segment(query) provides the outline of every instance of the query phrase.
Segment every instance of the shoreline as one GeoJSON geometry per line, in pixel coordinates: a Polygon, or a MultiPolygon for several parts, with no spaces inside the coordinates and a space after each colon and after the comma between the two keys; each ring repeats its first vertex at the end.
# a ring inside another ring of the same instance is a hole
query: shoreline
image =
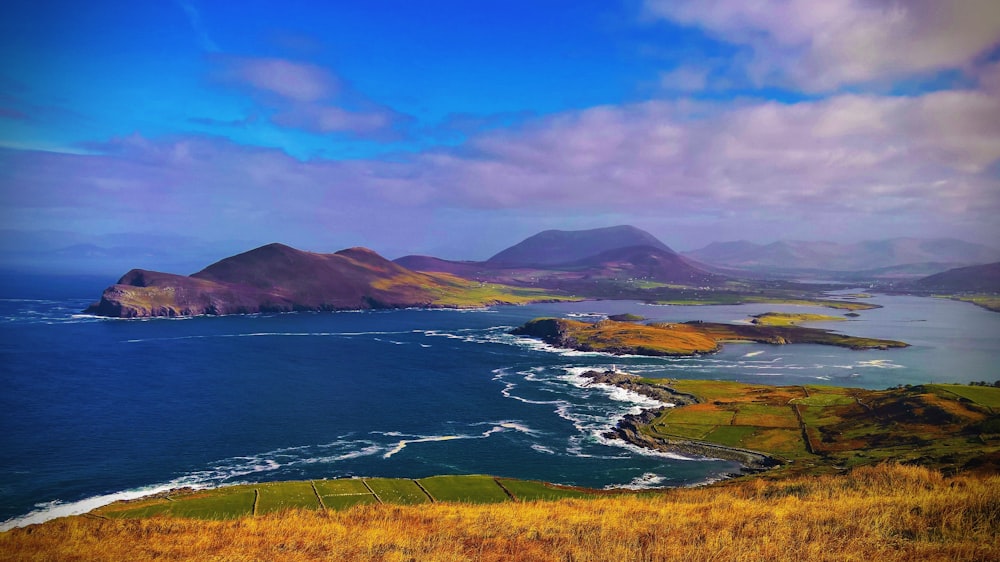
{"type": "Polygon", "coordinates": [[[699,399],[693,395],[677,391],[668,387],[648,384],[639,381],[640,376],[618,371],[586,371],[579,376],[591,379],[590,384],[601,384],[613,386],[664,402],[670,401],[674,406],[644,409],[640,414],[627,414],[608,432],[603,435],[611,439],[619,439],[636,446],[661,452],[704,458],[714,458],[738,462],[741,466],[741,473],[729,476],[734,477],[760,473],[785,464],[783,461],[761,452],[702,441],[682,438],[670,439],[650,437],[642,432],[642,427],[651,423],[663,411],[672,407],[702,403],[699,399]]]}

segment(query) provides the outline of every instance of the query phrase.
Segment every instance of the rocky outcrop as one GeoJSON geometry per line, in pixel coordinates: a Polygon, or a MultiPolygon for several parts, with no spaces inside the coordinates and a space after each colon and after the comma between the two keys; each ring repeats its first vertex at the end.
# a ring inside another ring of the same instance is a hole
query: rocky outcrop
{"type": "MultiPolygon", "coordinates": [[[[643,428],[650,425],[668,406],[663,407],[647,409],[638,414],[629,414],[623,417],[613,429],[605,434],[606,438],[619,439],[640,447],[692,457],[730,460],[740,463],[745,473],[759,472],[780,465],[780,461],[760,452],[695,440],[659,437],[654,437],[644,432],[643,428]]],[[[700,401],[694,395],[683,393],[662,385],[649,384],[636,375],[615,371],[589,371],[582,374],[583,377],[590,378],[593,384],[604,384],[611,385],[677,406],[695,404],[700,401]]]]}

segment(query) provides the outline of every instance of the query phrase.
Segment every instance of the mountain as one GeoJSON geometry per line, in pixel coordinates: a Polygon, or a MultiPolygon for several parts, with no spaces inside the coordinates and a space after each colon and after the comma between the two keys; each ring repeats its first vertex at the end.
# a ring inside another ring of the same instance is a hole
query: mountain
{"type": "Polygon", "coordinates": [[[329,310],[453,306],[480,306],[485,304],[525,302],[547,297],[507,291],[504,287],[481,288],[480,284],[443,273],[418,273],[388,260],[366,248],[353,248],[330,254],[306,252],[280,244],[271,244],[219,261],[190,276],[135,269],[127,273],[114,285],[105,290],[100,301],[90,306],[86,312],[98,315],[119,317],[172,316],[292,311],[297,310],[329,310]]]}
{"type": "Polygon", "coordinates": [[[450,273],[470,279],[515,285],[557,288],[587,293],[589,284],[604,280],[617,281],[646,281],[693,286],[702,286],[724,281],[726,277],[707,271],[707,267],[679,255],[649,233],[630,225],[580,231],[544,231],[506,249],[484,262],[452,261],[426,256],[407,256],[394,260],[397,264],[417,271],[450,273]]]}
{"type": "Polygon", "coordinates": [[[650,246],[634,246],[613,249],[574,262],[552,266],[564,271],[581,270],[586,272],[590,277],[641,280],[687,285],[705,285],[724,281],[725,277],[707,272],[688,260],[672,251],[650,246]]]}
{"type": "Polygon", "coordinates": [[[485,262],[492,267],[523,267],[546,266],[569,263],[615,249],[642,246],[649,246],[671,254],[673,251],[652,235],[633,226],[623,225],[612,227],[575,231],[547,230],[530,237],[515,245],[500,252],[485,262]]]}
{"type": "Polygon", "coordinates": [[[1000,250],[979,244],[975,244],[953,239],[931,239],[898,238],[894,239],[867,241],[849,244],[827,242],[781,241],[763,245],[746,241],[713,243],[701,249],[682,253],[685,257],[716,266],[755,269],[806,269],[824,271],[850,271],[869,270],[919,264],[929,267],[936,262],[940,268],[991,262],[1000,259],[1000,250]]]}
{"type": "Polygon", "coordinates": [[[913,286],[922,290],[947,292],[951,293],[958,292],[1000,293],[1000,262],[957,268],[923,278],[913,282],[913,286]]]}

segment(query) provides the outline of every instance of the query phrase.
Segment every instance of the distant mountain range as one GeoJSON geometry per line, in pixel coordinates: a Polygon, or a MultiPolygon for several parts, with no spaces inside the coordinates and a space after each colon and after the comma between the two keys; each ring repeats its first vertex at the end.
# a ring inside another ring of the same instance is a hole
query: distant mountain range
{"type": "Polygon", "coordinates": [[[712,243],[702,249],[682,253],[685,257],[717,267],[763,270],[768,269],[855,272],[868,270],[890,276],[894,273],[919,275],[936,272],[959,266],[987,263],[1000,260],[1000,249],[953,239],[931,239],[897,238],[886,240],[866,241],[850,244],[827,242],[781,241],[763,245],[745,241],[712,243]],[[901,268],[894,272],[889,268],[901,268]]]}
{"type": "MultiPolygon", "coordinates": [[[[681,256],[647,232],[628,225],[581,231],[549,230],[530,237],[482,262],[445,260],[429,256],[406,256],[392,262],[366,248],[352,248],[329,254],[306,252],[280,244],[271,244],[221,260],[188,277],[134,268],[103,292],[101,300],[87,310],[94,314],[120,317],[247,313],[273,311],[469,306],[549,300],[574,294],[597,298],[647,298],[649,289],[695,292],[720,288],[732,293],[731,278],[719,271],[741,272],[737,268],[843,268],[878,265],[912,271],[908,260],[934,259],[940,268],[954,260],[976,260],[992,254],[990,248],[958,241],[901,239],[845,245],[826,243],[783,242],[763,246],[747,242],[717,243],[681,256]],[[731,270],[717,269],[694,260],[695,255],[731,270]]],[[[917,290],[996,291],[1000,264],[962,269],[931,277],[910,285],[917,290]]],[[[754,282],[757,291],[766,285],[754,282]]],[[[780,282],[768,282],[773,290],[780,282]]]]}

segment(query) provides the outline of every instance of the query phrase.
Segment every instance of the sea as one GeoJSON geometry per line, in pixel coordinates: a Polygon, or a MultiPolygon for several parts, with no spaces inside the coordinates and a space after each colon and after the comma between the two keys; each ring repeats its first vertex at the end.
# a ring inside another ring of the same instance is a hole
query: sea
{"type": "Polygon", "coordinates": [[[663,404],[613,387],[590,385],[581,372],[613,368],[652,377],[731,380],[784,385],[817,384],[874,388],[930,382],[966,383],[1000,378],[1000,315],[959,301],[879,294],[865,301],[883,306],[844,322],[813,324],[852,335],[905,340],[911,348],[859,351],[819,345],[727,344],[719,354],[683,358],[653,358],[567,351],[508,333],[531,318],[549,316],[595,320],[611,314],[633,313],[654,321],[747,321],[748,316],[768,311],[843,313],[815,307],[765,304],[730,306],[655,306],[633,301],[597,301],[457,310],[404,310],[269,314],[173,319],[104,319],[81,314],[92,298],[1,299],[0,313],[0,531],[87,511],[108,503],[181,487],[204,488],[239,483],[366,476],[417,478],[441,474],[486,474],[597,488],[644,488],[699,485],[721,479],[740,470],[734,462],[650,452],[604,436],[624,415],[663,404]]]}

